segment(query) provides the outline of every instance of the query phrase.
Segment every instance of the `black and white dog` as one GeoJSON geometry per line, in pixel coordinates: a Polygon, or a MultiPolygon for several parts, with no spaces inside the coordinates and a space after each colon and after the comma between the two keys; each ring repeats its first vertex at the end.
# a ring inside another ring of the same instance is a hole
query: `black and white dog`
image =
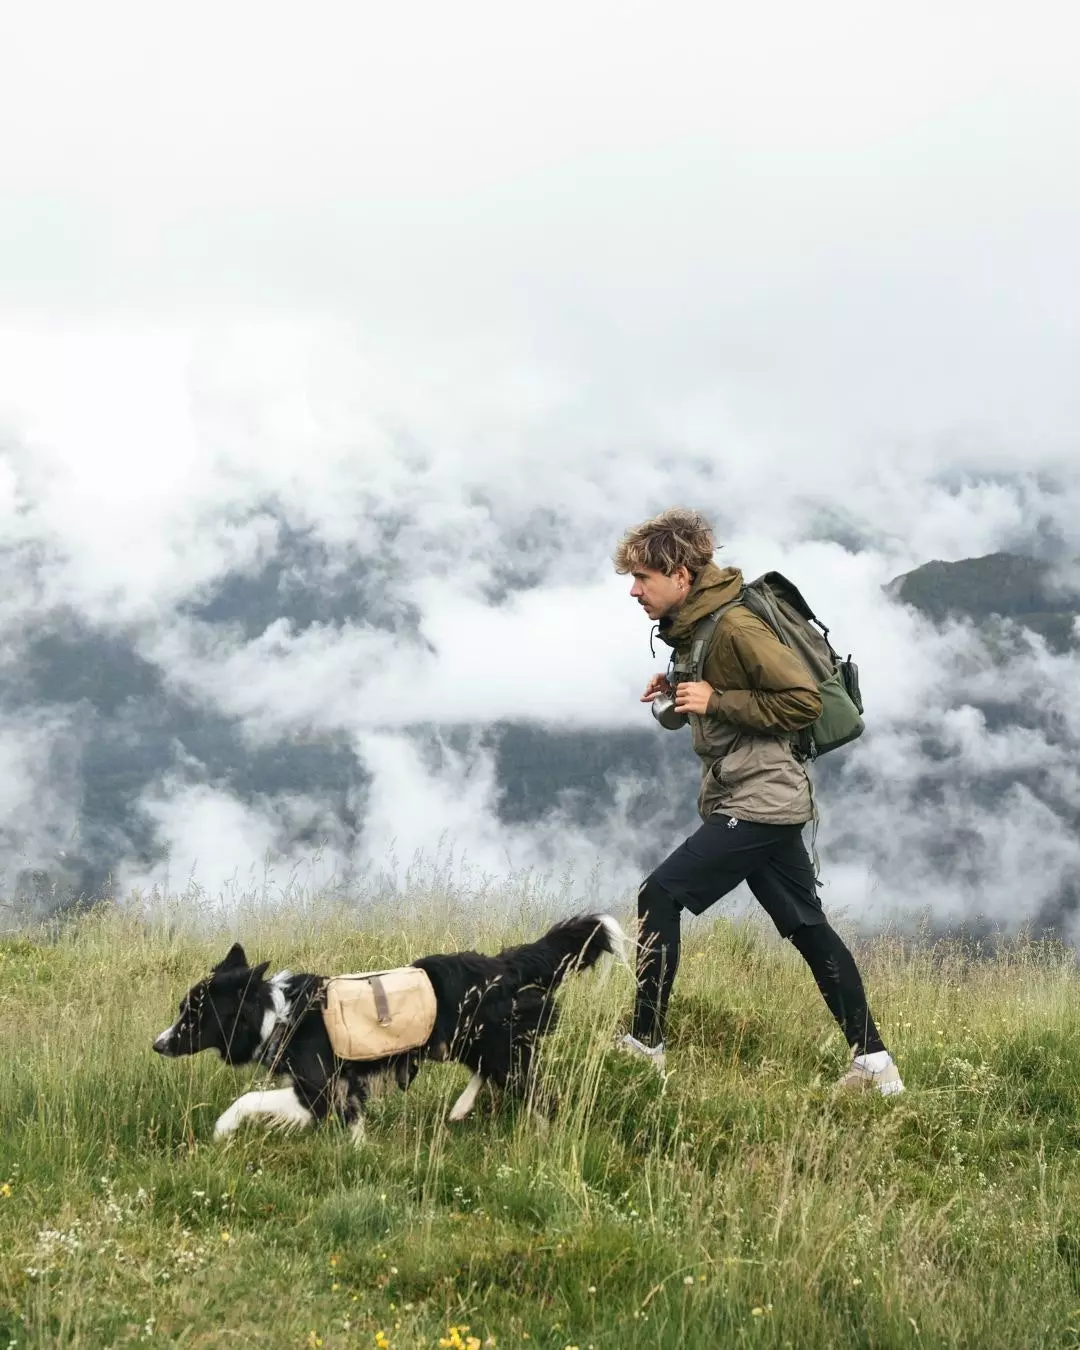
{"type": "Polygon", "coordinates": [[[407,1088],[423,1060],[459,1061],[473,1070],[472,1077],[450,1112],[450,1121],[462,1121],[470,1112],[485,1081],[524,1097],[528,1087],[535,1039],[554,1028],[557,1017],[553,994],[570,970],[591,967],[606,953],[627,963],[627,938],[617,921],[607,915],[586,915],[559,922],[537,941],[487,956],[472,951],[428,956],[411,963],[426,972],[435,993],[437,1011],[433,1031],[425,1044],[411,1052],[373,1061],[342,1061],[332,1051],[320,1005],[325,976],[283,971],[266,980],[267,961],[251,967],[242,946],[235,944],[207,978],[192,987],[181,1002],[177,1021],[154,1040],[153,1049],[164,1056],[178,1057],[213,1048],[231,1065],[257,1063],[290,1080],[288,1088],[248,1092],[237,1099],[216,1121],[214,1137],[229,1135],[246,1117],[263,1116],[279,1123],[305,1125],[334,1116],[350,1128],[356,1141],[363,1137],[363,1112],[371,1077],[392,1072],[401,1088],[407,1088]]]}

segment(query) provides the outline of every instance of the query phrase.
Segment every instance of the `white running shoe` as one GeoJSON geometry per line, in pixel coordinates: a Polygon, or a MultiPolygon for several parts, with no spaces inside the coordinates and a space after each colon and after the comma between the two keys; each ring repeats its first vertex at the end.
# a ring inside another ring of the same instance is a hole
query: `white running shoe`
{"type": "Polygon", "coordinates": [[[842,1089],[865,1090],[874,1089],[886,1097],[904,1092],[904,1085],[896,1065],[886,1050],[865,1055],[855,1054],[851,1066],[839,1080],[838,1085],[842,1089]]]}
{"type": "Polygon", "coordinates": [[[663,1041],[654,1047],[650,1047],[628,1032],[616,1041],[616,1048],[643,1057],[650,1061],[661,1076],[665,1075],[665,1046],[663,1041]]]}

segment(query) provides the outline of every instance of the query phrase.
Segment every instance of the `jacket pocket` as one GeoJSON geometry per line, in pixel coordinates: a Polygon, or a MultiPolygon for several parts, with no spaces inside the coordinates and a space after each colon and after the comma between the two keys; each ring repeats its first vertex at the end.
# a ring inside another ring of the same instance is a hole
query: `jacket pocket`
{"type": "Polygon", "coordinates": [[[748,739],[735,745],[726,755],[714,762],[712,769],[713,776],[718,786],[725,792],[730,792],[746,781],[756,770],[755,760],[757,748],[753,739],[748,739]]]}

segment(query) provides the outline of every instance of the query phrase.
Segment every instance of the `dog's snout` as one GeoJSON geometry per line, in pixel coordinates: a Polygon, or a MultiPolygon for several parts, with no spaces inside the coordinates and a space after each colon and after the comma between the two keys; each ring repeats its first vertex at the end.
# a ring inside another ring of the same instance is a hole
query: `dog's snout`
{"type": "Polygon", "coordinates": [[[170,1056],[174,1054],[173,1035],[173,1028],[170,1027],[158,1035],[152,1043],[152,1047],[155,1052],[165,1056],[170,1056]]]}

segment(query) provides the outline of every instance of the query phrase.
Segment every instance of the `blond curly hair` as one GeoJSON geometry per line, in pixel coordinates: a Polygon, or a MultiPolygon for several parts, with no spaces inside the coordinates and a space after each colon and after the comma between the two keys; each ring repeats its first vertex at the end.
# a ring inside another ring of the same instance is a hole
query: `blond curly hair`
{"type": "Polygon", "coordinates": [[[715,545],[712,527],[700,512],[675,506],[629,529],[619,542],[613,557],[616,573],[625,574],[644,569],[658,571],[669,577],[680,565],[685,565],[693,576],[712,560],[715,545]]]}

